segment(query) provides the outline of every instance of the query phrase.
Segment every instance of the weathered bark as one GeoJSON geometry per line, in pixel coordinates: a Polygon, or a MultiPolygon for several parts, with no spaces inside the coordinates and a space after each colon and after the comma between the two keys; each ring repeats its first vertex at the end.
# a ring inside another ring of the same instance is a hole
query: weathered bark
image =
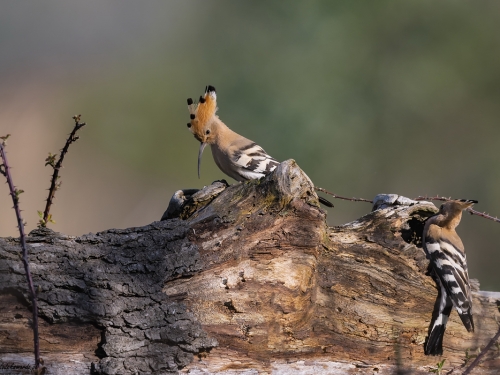
{"type": "MultiPolygon", "coordinates": [[[[38,290],[40,315],[43,319],[41,330],[41,351],[50,374],[82,373],[123,374],[205,373],[246,374],[266,373],[283,374],[389,374],[400,368],[410,368],[415,373],[427,373],[441,358],[423,356],[423,347],[437,292],[434,281],[427,273],[428,262],[418,243],[424,219],[436,212],[435,205],[383,196],[376,210],[354,222],[338,227],[328,227],[311,182],[293,161],[287,161],[263,180],[237,184],[227,187],[220,182],[188,197],[177,194],[178,207],[170,210],[168,216],[181,216],[143,227],[109,231],[77,237],[68,237],[46,229],[34,231],[28,237],[33,274],[38,290]]],[[[17,239],[0,239],[0,374],[29,373],[23,369],[1,369],[12,365],[32,365],[28,302],[17,239]]],[[[465,352],[485,345],[496,332],[500,294],[475,291],[473,311],[477,328],[474,334],[467,333],[456,313],[452,313],[444,341],[445,369],[459,369],[466,359],[465,352]]],[[[499,353],[492,350],[475,374],[497,374],[500,367],[499,353]]]]}

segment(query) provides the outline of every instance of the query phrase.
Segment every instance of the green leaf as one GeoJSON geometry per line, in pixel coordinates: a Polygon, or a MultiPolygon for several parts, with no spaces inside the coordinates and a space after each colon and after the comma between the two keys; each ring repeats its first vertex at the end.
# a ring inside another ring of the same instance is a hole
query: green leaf
{"type": "Polygon", "coordinates": [[[47,158],[45,160],[45,166],[49,165],[54,168],[55,168],[55,160],[57,156],[57,154],[52,154],[50,151],[49,154],[47,158]]]}
{"type": "Polygon", "coordinates": [[[8,143],[6,142],[7,140],[10,136],[10,134],[8,134],[4,136],[0,136],[0,139],[2,140],[1,144],[3,145],[5,145],[8,143]]]}
{"type": "Polygon", "coordinates": [[[429,372],[438,374],[439,375],[443,374],[442,373],[442,370],[444,366],[444,364],[446,359],[444,359],[435,365],[438,367],[434,369],[429,369],[429,372]]]}
{"type": "Polygon", "coordinates": [[[49,214],[47,218],[47,222],[54,223],[54,224],[56,223],[52,218],[52,214],[49,214]]]}

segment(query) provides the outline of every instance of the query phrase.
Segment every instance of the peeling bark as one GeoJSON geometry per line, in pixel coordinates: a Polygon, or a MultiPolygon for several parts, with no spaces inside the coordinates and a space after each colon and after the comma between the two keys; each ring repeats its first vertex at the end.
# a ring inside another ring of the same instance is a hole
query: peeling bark
{"type": "MultiPolygon", "coordinates": [[[[424,374],[442,358],[424,356],[423,347],[437,292],[435,283],[427,273],[428,262],[420,246],[423,221],[437,210],[434,205],[390,195],[378,196],[376,210],[354,222],[338,227],[328,227],[311,182],[293,161],[286,161],[264,180],[233,184],[217,183],[198,192],[176,193],[165,220],[144,227],[108,231],[76,237],[65,236],[46,229],[33,231],[28,238],[32,271],[38,290],[42,355],[50,374],[131,374],[206,373],[243,374],[269,373],[278,374],[391,374],[405,368],[424,374]]],[[[2,238],[0,242],[0,374],[29,373],[27,369],[1,369],[8,366],[28,366],[33,364],[27,292],[16,238],[2,238]]],[[[500,293],[473,292],[473,312],[477,328],[474,334],[467,333],[456,313],[452,313],[444,341],[445,369],[455,368],[457,374],[465,359],[465,352],[485,345],[498,329],[500,293]]],[[[499,353],[493,350],[474,374],[497,374],[500,367],[499,353]]]]}

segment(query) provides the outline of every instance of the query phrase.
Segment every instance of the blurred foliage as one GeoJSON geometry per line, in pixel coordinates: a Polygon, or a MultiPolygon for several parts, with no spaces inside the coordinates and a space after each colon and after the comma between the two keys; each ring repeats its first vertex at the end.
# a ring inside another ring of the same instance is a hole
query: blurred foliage
{"type": "MultiPolygon", "coordinates": [[[[188,116],[186,97],[197,98],[208,83],[218,88],[219,116],[229,127],[262,145],[277,160],[295,159],[317,185],[341,195],[371,198],[380,193],[396,193],[411,197],[433,194],[480,200],[476,208],[500,215],[500,169],[498,153],[500,142],[500,69],[500,3],[495,1],[471,2],[391,1],[293,1],[209,1],[160,2],[137,5],[132,2],[115,2],[114,8],[96,1],[73,10],[61,0],[39,8],[36,19],[25,21],[23,42],[31,40],[38,48],[1,60],[0,69],[5,77],[13,63],[44,55],[43,45],[50,47],[50,67],[56,62],[66,108],[81,112],[89,125],[85,130],[84,153],[109,158],[145,185],[167,186],[170,195],[175,189],[202,186],[224,177],[207,152],[204,156],[201,181],[196,178],[197,143],[187,129],[188,116]]],[[[480,278],[482,288],[500,290],[498,224],[467,215],[458,229],[468,252],[471,277],[480,278]]],[[[329,210],[329,222],[336,226],[356,218],[371,210],[368,204],[335,201],[336,208],[329,210]]],[[[15,40],[16,27],[5,18],[24,7],[11,2],[0,21],[0,45],[15,40]]],[[[117,223],[103,223],[104,229],[117,223]]],[[[159,202],[160,210],[168,202],[159,202]]]]}

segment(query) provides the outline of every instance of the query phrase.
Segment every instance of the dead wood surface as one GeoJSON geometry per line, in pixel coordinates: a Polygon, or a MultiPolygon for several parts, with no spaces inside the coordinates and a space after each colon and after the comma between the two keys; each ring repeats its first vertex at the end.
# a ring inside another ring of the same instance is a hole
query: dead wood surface
{"type": "MultiPolygon", "coordinates": [[[[453,311],[445,336],[443,358],[423,355],[423,347],[437,294],[435,283],[427,273],[428,262],[418,242],[424,220],[437,211],[434,205],[387,195],[379,197],[378,209],[351,223],[338,227],[328,227],[311,182],[293,161],[286,161],[264,180],[229,185],[217,183],[184,199],[171,219],[143,227],[108,231],[76,237],[67,236],[45,229],[33,231],[28,238],[31,266],[38,293],[41,322],[41,353],[50,374],[163,374],[172,373],[207,374],[391,374],[408,369],[413,374],[426,373],[445,357],[445,372],[462,373],[467,349],[471,353],[488,342],[498,329],[500,293],[474,291],[473,310],[477,331],[469,335],[453,311]]],[[[17,238],[0,238],[0,374],[28,374],[33,361],[28,297],[17,238]]],[[[492,350],[473,374],[498,374],[500,365],[499,351],[492,350]]]]}

